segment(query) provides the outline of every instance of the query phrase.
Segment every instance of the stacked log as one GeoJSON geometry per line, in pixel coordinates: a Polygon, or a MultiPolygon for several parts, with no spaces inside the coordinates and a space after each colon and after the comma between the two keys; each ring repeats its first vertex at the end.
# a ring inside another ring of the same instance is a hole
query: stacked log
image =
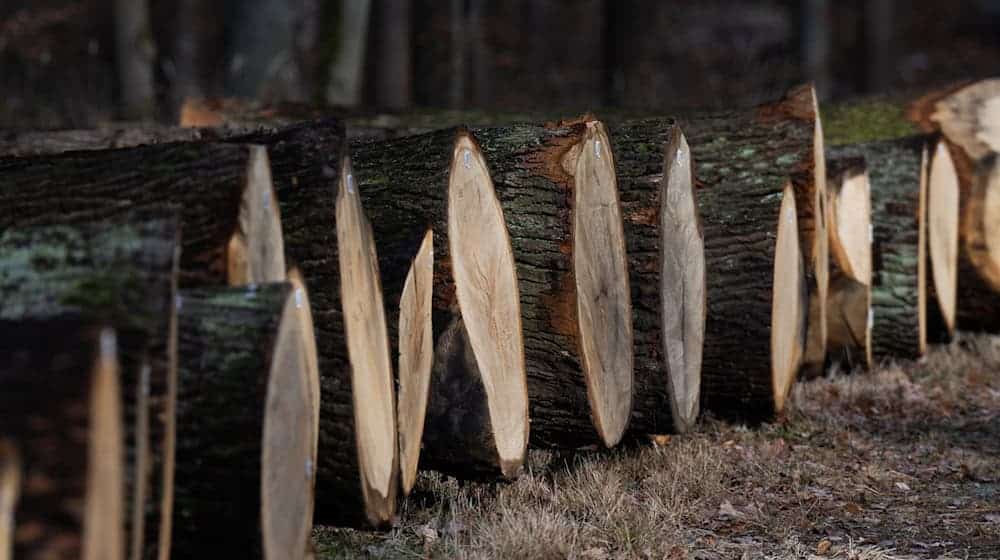
{"type": "MultiPolygon", "coordinates": [[[[839,363],[849,368],[857,366],[868,369],[872,364],[870,311],[871,303],[873,225],[871,218],[871,190],[865,158],[844,158],[827,160],[828,179],[827,185],[831,264],[830,269],[830,295],[827,303],[828,339],[828,362],[839,363]]],[[[825,363],[811,365],[821,368],[825,363]]]]}
{"type": "Polygon", "coordinates": [[[4,420],[0,427],[0,512],[0,519],[13,522],[13,527],[0,527],[0,551],[11,551],[16,558],[119,560],[124,557],[123,436],[116,338],[114,330],[73,314],[47,318],[12,321],[0,320],[0,415],[4,420]]]}
{"type": "Polygon", "coordinates": [[[308,356],[314,335],[297,310],[309,304],[303,286],[284,283],[238,288],[219,288],[184,291],[179,301],[178,438],[175,496],[176,519],[173,530],[174,554],[179,557],[228,556],[267,558],[306,558],[310,545],[316,451],[317,417],[313,409],[318,376],[315,362],[308,356]]]}
{"type": "Polygon", "coordinates": [[[672,431],[685,432],[693,428],[699,412],[702,352],[706,314],[704,241],[695,195],[691,151],[679,126],[671,119],[646,119],[624,122],[614,126],[611,135],[625,227],[633,308],[635,377],[634,404],[630,430],[640,434],[660,434],[672,431]]]}
{"type": "MultiPolygon", "coordinates": [[[[1000,249],[1000,230],[996,226],[1000,221],[996,200],[1000,199],[1000,172],[996,168],[997,153],[1000,145],[992,131],[1000,96],[1000,80],[992,79],[960,84],[931,93],[913,102],[908,108],[907,117],[928,132],[940,132],[949,150],[940,155],[953,160],[958,186],[959,223],[958,228],[957,298],[956,321],[958,328],[996,332],[1000,329],[1000,249]]],[[[932,202],[930,208],[937,206],[932,202]]]]}
{"type": "Polygon", "coordinates": [[[174,298],[177,282],[178,226],[175,211],[132,212],[109,222],[8,229],[0,236],[0,319],[9,321],[44,320],[75,314],[113,325],[117,331],[121,369],[123,442],[123,534],[127,540],[130,557],[139,558],[147,547],[156,550],[158,532],[169,525],[171,496],[176,364],[175,360],[176,332],[174,298]]]}
{"type": "Polygon", "coordinates": [[[310,305],[315,328],[321,387],[316,492],[316,518],[322,522],[355,524],[362,519],[378,527],[389,522],[395,512],[398,483],[398,461],[395,402],[387,324],[383,300],[378,251],[359,192],[340,121],[325,119],[229,138],[230,142],[263,144],[269,149],[275,191],[281,212],[286,260],[297,265],[310,287],[310,305]]]}
{"type": "Polygon", "coordinates": [[[782,101],[749,110],[698,116],[680,120],[691,146],[705,242],[707,312],[702,373],[703,406],[721,415],[754,421],[766,419],[781,411],[804,354],[809,293],[826,301],[826,231],[823,189],[825,175],[815,105],[811,89],[795,90],[782,101]]]}
{"type": "Polygon", "coordinates": [[[915,358],[924,354],[927,344],[926,311],[926,244],[927,138],[915,136],[830,148],[831,158],[863,157],[868,164],[871,187],[871,221],[874,226],[872,292],[872,351],[876,359],[887,357],[915,358]]]}

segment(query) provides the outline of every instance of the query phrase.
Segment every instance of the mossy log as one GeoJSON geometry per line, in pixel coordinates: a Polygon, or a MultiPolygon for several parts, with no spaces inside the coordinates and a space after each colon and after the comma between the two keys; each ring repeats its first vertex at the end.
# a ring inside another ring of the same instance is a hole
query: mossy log
{"type": "Polygon", "coordinates": [[[183,233],[179,280],[184,286],[238,284],[284,279],[286,273],[281,238],[281,225],[274,199],[266,149],[262,147],[209,143],[171,143],[116,150],[98,150],[50,156],[0,159],[0,207],[4,208],[0,229],[17,226],[102,220],[138,208],[173,205],[179,209],[183,233]]]}
{"type": "Polygon", "coordinates": [[[398,482],[398,463],[394,392],[378,256],[370,224],[364,213],[340,121],[327,118],[230,138],[230,142],[264,144],[270,153],[273,181],[282,216],[287,261],[298,267],[310,289],[311,310],[315,328],[320,374],[320,414],[316,493],[316,517],[320,522],[353,524],[362,519],[379,526],[389,522],[395,511],[398,482]]]}
{"type": "Polygon", "coordinates": [[[815,255],[826,256],[826,244],[814,238],[815,231],[825,232],[823,202],[814,201],[824,181],[814,181],[815,122],[811,119],[813,103],[794,96],[783,101],[749,110],[681,118],[680,123],[690,144],[705,242],[707,312],[702,373],[702,404],[708,409],[725,417],[739,417],[753,421],[769,418],[781,410],[801,362],[805,341],[809,294],[825,295],[825,265],[815,260],[816,273],[808,274],[803,255],[816,242],[815,255]],[[808,235],[798,221],[801,215],[814,231],[808,235]],[[800,200],[810,208],[801,212],[797,208],[800,200]]]}
{"type": "Polygon", "coordinates": [[[176,328],[174,306],[180,231],[175,211],[159,210],[150,212],[133,212],[105,223],[6,229],[0,236],[0,320],[44,319],[76,313],[114,325],[118,333],[121,373],[124,450],[124,534],[128,542],[129,557],[155,556],[162,544],[157,535],[169,528],[174,440],[175,366],[176,328]]]}
{"type": "Polygon", "coordinates": [[[179,336],[178,351],[177,448],[173,550],[176,557],[304,558],[309,555],[312,521],[317,429],[313,392],[319,384],[316,366],[308,354],[313,334],[296,309],[309,304],[303,288],[284,283],[239,288],[220,288],[183,291],[178,304],[179,336]]]}
{"type": "Polygon", "coordinates": [[[0,529],[0,550],[12,552],[14,558],[49,559],[119,560],[125,557],[124,512],[123,434],[115,331],[79,316],[65,315],[38,320],[0,321],[0,418],[0,446],[4,457],[0,483],[0,519],[14,519],[13,530],[0,529]]]}
{"type": "Polygon", "coordinates": [[[638,434],[659,434],[672,431],[685,432],[693,427],[699,412],[702,350],[705,320],[705,267],[704,244],[695,196],[691,153],[680,127],[672,119],[648,119],[618,123],[610,131],[624,218],[633,308],[635,376],[634,402],[630,430],[638,434]]]}
{"type": "Polygon", "coordinates": [[[924,134],[896,139],[830,148],[831,157],[864,157],[868,165],[871,193],[871,220],[873,225],[872,314],[872,350],[875,361],[890,358],[917,358],[926,351],[926,235],[927,147],[928,139],[924,134]]]}

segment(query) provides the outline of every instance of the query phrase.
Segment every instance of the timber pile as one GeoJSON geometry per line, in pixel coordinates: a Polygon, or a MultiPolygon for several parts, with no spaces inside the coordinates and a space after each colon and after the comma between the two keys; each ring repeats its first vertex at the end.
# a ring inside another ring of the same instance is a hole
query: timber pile
{"type": "MultiPolygon", "coordinates": [[[[517,477],[529,445],[562,451],[615,446],[629,433],[641,436],[694,430],[701,405],[719,415],[760,422],[780,414],[799,369],[816,374],[832,362],[869,367],[875,359],[919,357],[929,343],[968,325],[996,326],[981,313],[1000,299],[991,284],[1000,183],[993,136],[996,82],[960,86],[923,98],[905,115],[899,102],[874,104],[897,111],[860,134],[843,135],[859,105],[837,107],[821,125],[812,88],[798,87],[779,101],[748,109],[671,117],[613,114],[547,122],[531,117],[419,114],[352,142],[341,121],[309,106],[282,110],[222,103],[185,114],[186,123],[218,129],[132,128],[5,135],[0,166],[0,433],[0,556],[159,559],[209,554],[261,558],[309,557],[313,517],[324,523],[387,525],[424,468],[464,477],[517,477]],[[60,516],[67,503],[84,504],[60,516]]],[[[348,122],[380,122],[369,114],[348,122]]]]}

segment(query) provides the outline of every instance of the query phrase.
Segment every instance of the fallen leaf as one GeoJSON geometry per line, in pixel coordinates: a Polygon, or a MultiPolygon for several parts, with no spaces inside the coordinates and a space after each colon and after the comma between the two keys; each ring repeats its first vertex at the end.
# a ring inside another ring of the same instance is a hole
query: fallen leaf
{"type": "Polygon", "coordinates": [[[736,509],[734,507],[729,501],[723,501],[719,508],[718,515],[721,517],[736,518],[740,518],[744,516],[744,514],[736,509]]]}
{"type": "Polygon", "coordinates": [[[581,557],[591,560],[605,560],[609,558],[608,554],[603,548],[593,547],[586,550],[581,553],[581,557]]]}
{"type": "Polygon", "coordinates": [[[816,551],[818,555],[826,555],[830,550],[832,546],[832,542],[830,540],[823,538],[817,545],[816,551]]]}
{"type": "Polygon", "coordinates": [[[653,444],[657,447],[665,447],[669,445],[671,441],[671,435],[656,434],[650,436],[653,444]]]}
{"type": "Polygon", "coordinates": [[[896,488],[904,492],[908,492],[911,490],[909,486],[906,483],[902,482],[896,482],[895,485],[896,488]]]}
{"type": "Polygon", "coordinates": [[[858,514],[862,512],[862,508],[858,504],[851,502],[846,505],[845,508],[846,511],[852,514],[858,514]]]}

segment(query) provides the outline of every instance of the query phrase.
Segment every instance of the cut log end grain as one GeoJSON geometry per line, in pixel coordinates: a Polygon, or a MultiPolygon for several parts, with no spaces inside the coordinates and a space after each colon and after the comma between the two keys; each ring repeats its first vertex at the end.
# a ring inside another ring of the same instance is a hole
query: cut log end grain
{"type": "Polygon", "coordinates": [[[918,352],[921,357],[926,353],[928,341],[927,313],[928,305],[927,275],[928,261],[927,255],[928,249],[928,231],[927,218],[928,214],[927,207],[929,174],[930,166],[928,148],[925,142],[921,151],[919,179],[919,202],[917,210],[918,216],[917,220],[919,229],[917,258],[918,300],[918,352]]]}
{"type": "Polygon", "coordinates": [[[705,265],[704,242],[694,188],[692,155],[686,139],[680,129],[676,126],[665,148],[659,225],[660,229],[660,315],[662,352],[666,359],[666,371],[673,425],[677,432],[686,432],[693,427],[699,412],[702,357],[706,309],[705,296],[705,265]]]}
{"type": "Polygon", "coordinates": [[[282,313],[268,376],[264,418],[261,462],[261,531],[265,558],[286,558],[305,555],[309,547],[312,523],[318,422],[315,402],[319,384],[319,377],[315,354],[315,339],[310,320],[306,319],[301,311],[310,309],[304,287],[293,284],[282,313]]]}
{"type": "Polygon", "coordinates": [[[314,335],[306,315],[300,311],[310,304],[304,287],[291,282],[238,288],[219,288],[184,292],[181,302],[180,385],[178,404],[179,445],[176,493],[178,514],[173,539],[177,557],[232,555],[271,558],[303,558],[308,550],[312,524],[318,424],[314,406],[319,380],[311,345],[314,335]]]}
{"type": "Polygon", "coordinates": [[[831,279],[827,318],[829,327],[828,352],[831,362],[839,363],[849,368],[858,367],[869,369],[872,365],[871,324],[871,287],[840,273],[835,273],[831,279]]]}
{"type": "Polygon", "coordinates": [[[459,134],[454,146],[448,184],[448,237],[456,296],[466,334],[486,396],[492,438],[503,474],[509,476],[518,471],[524,459],[528,438],[528,400],[518,281],[513,252],[502,209],[494,189],[487,163],[473,138],[464,132],[459,134]]]}
{"type": "Polygon", "coordinates": [[[944,323],[937,327],[944,330],[947,338],[954,334],[956,316],[956,295],[959,255],[959,188],[958,177],[950,153],[945,142],[938,141],[931,160],[927,189],[927,226],[928,252],[933,283],[934,301],[929,304],[933,307],[928,311],[934,323],[944,323]]]}
{"type": "Polygon", "coordinates": [[[248,148],[250,153],[246,173],[246,184],[240,204],[237,230],[233,233],[227,248],[228,283],[232,286],[281,281],[286,278],[286,263],[279,208],[272,181],[271,169],[266,147],[253,145],[248,148]]]}
{"type": "Polygon", "coordinates": [[[632,406],[633,356],[632,312],[623,225],[613,158],[604,125],[597,121],[587,122],[587,128],[575,165],[575,191],[573,233],[573,257],[579,334],[582,367],[595,426],[604,445],[611,447],[619,442],[627,426],[632,406]]]}
{"type": "Polygon", "coordinates": [[[794,381],[803,356],[807,326],[808,296],[803,259],[799,244],[797,216],[793,186],[789,182],[784,189],[777,228],[775,245],[771,318],[771,361],[772,385],[775,413],[783,410],[786,397],[794,381]]]}
{"type": "Polygon", "coordinates": [[[818,301],[823,304],[816,320],[820,325],[818,335],[812,335],[825,355],[828,333],[827,306],[829,279],[829,239],[828,230],[831,226],[828,221],[829,214],[826,208],[829,200],[827,196],[827,173],[823,127],[815,88],[811,83],[808,87],[811,101],[814,123],[812,152],[814,194],[812,203],[814,210],[812,227],[814,232],[813,245],[807,253],[813,259],[809,265],[815,275],[815,289],[818,301]]]}
{"type": "Polygon", "coordinates": [[[349,159],[345,157],[342,163],[336,202],[336,223],[342,304],[348,353],[351,366],[351,380],[356,440],[361,489],[367,516],[372,524],[379,525],[388,522],[395,510],[398,481],[398,467],[395,398],[388,338],[376,249],[371,226],[362,207],[360,195],[354,180],[349,159]]]}
{"type": "Polygon", "coordinates": [[[7,439],[0,439],[0,560],[11,560],[13,551],[14,521],[15,508],[20,494],[21,472],[20,459],[14,442],[7,439]]]}
{"type": "Polygon", "coordinates": [[[407,274],[400,299],[399,310],[398,420],[400,463],[403,493],[408,496],[416,481],[433,359],[432,299],[433,287],[433,230],[428,229],[407,274]]]}
{"type": "Polygon", "coordinates": [[[0,447],[0,557],[11,553],[18,558],[120,560],[124,553],[124,457],[117,342],[115,332],[71,315],[51,319],[0,322],[0,377],[6,390],[0,396],[0,435],[5,444],[0,447]]]}
{"type": "Polygon", "coordinates": [[[872,235],[870,182],[864,158],[845,158],[830,162],[827,184],[828,203],[829,243],[831,256],[836,267],[841,273],[862,284],[871,285],[871,264],[872,260],[871,241],[872,235]]]}
{"type": "Polygon", "coordinates": [[[114,559],[122,557],[124,544],[123,525],[123,489],[124,485],[122,433],[118,359],[115,332],[105,328],[99,335],[99,351],[94,367],[90,401],[89,424],[90,440],[88,450],[87,473],[87,493],[85,499],[83,540],[81,557],[85,559],[114,559]]]}

